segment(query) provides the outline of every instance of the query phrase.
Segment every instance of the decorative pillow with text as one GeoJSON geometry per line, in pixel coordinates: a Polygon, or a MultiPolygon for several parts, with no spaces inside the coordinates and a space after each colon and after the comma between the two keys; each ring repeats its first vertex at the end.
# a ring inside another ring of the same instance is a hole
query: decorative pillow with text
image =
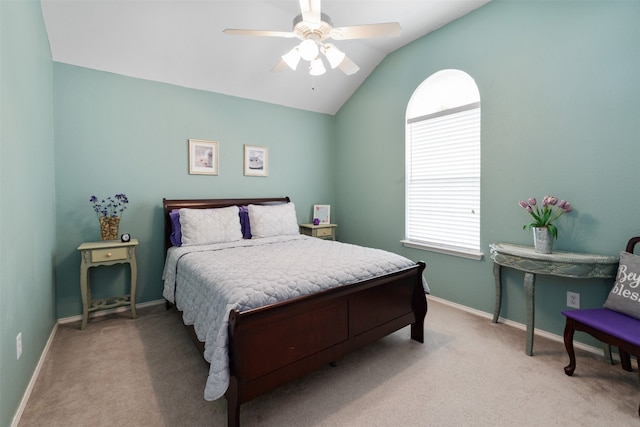
{"type": "Polygon", "coordinates": [[[635,318],[640,319],[640,256],[623,251],[620,255],[620,262],[614,286],[610,292],[606,301],[604,307],[630,316],[635,318]]]}

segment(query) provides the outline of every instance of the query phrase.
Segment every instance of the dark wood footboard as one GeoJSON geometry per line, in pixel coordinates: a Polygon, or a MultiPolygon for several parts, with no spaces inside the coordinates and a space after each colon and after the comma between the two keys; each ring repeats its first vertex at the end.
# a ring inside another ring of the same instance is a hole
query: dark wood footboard
{"type": "Polygon", "coordinates": [[[288,382],[334,361],[352,351],[379,339],[406,326],[411,324],[411,338],[422,343],[427,304],[422,284],[422,273],[425,267],[421,261],[415,267],[390,275],[245,312],[234,311],[230,313],[229,329],[231,378],[229,387],[225,395],[228,403],[228,423],[230,427],[239,426],[240,405],[288,382]]]}

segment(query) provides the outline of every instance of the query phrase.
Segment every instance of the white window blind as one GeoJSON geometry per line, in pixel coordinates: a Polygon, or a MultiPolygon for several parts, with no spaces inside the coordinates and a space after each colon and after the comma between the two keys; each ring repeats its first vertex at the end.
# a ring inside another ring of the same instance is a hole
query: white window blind
{"type": "Polygon", "coordinates": [[[480,254],[480,102],[476,102],[407,120],[407,179],[406,240],[402,241],[409,246],[418,245],[436,249],[440,248],[445,252],[480,254]]]}

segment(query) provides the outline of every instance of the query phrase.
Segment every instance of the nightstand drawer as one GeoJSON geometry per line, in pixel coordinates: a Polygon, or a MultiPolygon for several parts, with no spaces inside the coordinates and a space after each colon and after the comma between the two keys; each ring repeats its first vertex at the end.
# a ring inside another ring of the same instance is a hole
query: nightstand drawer
{"type": "Polygon", "coordinates": [[[118,260],[123,260],[127,259],[127,247],[121,247],[119,248],[114,248],[94,250],[91,251],[91,262],[113,261],[118,260]]]}
{"type": "Polygon", "coordinates": [[[300,234],[302,234],[322,239],[328,239],[335,240],[335,228],[338,226],[335,224],[326,224],[314,225],[310,223],[308,224],[300,224],[300,234]]]}
{"type": "Polygon", "coordinates": [[[333,229],[331,228],[320,228],[316,230],[316,236],[319,237],[331,237],[333,234],[333,229]]]}

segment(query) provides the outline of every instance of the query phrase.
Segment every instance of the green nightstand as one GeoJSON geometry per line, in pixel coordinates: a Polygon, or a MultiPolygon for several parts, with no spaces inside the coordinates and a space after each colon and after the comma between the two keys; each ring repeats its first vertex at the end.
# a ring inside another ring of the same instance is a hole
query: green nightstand
{"type": "Polygon", "coordinates": [[[132,317],[136,318],[135,298],[137,277],[137,267],[135,253],[135,248],[138,244],[138,239],[132,239],[128,242],[114,241],[109,241],[87,242],[83,243],[77,248],[81,253],[80,283],[83,308],[83,317],[81,329],[85,329],[88,319],[89,312],[121,306],[130,306],[132,317]],[[108,266],[127,262],[130,266],[130,294],[103,300],[92,300],[89,269],[98,266],[108,266]]]}

